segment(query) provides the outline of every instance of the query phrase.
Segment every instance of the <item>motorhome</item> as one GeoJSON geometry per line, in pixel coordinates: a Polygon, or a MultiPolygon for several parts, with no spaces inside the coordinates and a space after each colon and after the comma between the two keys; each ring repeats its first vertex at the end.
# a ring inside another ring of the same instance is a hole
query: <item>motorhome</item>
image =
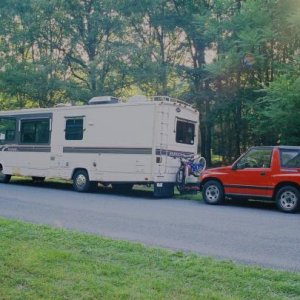
{"type": "Polygon", "coordinates": [[[53,108],[26,109],[0,112],[0,182],[7,184],[12,176],[30,176],[35,181],[42,181],[46,178],[58,178],[72,180],[75,191],[85,192],[98,183],[112,186],[117,189],[130,189],[135,184],[154,185],[154,196],[169,196],[173,194],[177,171],[180,165],[179,157],[197,154],[199,112],[192,106],[182,101],[159,95],[148,100],[145,96],[133,97],[126,102],[122,102],[112,96],[104,96],[91,99],[88,105],[77,106],[63,105],[53,108]]]}

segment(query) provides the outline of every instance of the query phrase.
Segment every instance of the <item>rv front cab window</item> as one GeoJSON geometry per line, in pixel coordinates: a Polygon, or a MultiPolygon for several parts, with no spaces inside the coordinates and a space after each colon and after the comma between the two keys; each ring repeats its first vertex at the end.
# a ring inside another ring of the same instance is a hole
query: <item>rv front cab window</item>
{"type": "Polygon", "coordinates": [[[22,120],[21,121],[21,143],[30,144],[45,144],[49,143],[50,135],[50,120],[45,118],[45,119],[22,120]]]}
{"type": "Polygon", "coordinates": [[[179,143],[184,144],[188,144],[192,145],[194,144],[195,134],[195,124],[190,122],[179,120],[177,121],[176,130],[176,142],[179,143]]]}
{"type": "Polygon", "coordinates": [[[82,140],[83,138],[83,118],[70,118],[66,120],[65,139],[68,140],[82,140]]]}
{"type": "Polygon", "coordinates": [[[16,133],[15,135],[16,129],[16,119],[12,118],[0,118],[0,144],[3,144],[9,142],[13,142],[15,139],[16,133]]]}

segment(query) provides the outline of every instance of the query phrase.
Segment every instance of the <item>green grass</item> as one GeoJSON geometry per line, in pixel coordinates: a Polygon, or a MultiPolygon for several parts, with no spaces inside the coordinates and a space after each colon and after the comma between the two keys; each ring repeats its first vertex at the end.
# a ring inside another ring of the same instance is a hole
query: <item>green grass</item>
{"type": "Polygon", "coordinates": [[[201,192],[194,193],[180,194],[179,192],[175,191],[175,195],[173,196],[177,199],[188,200],[198,201],[202,200],[202,196],[201,192]]]}
{"type": "Polygon", "coordinates": [[[244,266],[202,257],[159,249],[147,248],[141,245],[127,242],[109,240],[95,236],[8,220],[0,219],[0,299],[126,299],[254,299],[300,299],[300,274],[269,270],[261,268],[244,266]]]}

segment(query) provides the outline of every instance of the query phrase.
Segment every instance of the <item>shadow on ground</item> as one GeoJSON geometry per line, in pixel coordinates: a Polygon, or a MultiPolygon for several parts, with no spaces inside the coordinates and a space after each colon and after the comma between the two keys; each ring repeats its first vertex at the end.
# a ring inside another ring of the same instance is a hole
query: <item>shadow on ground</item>
{"type": "MultiPolygon", "coordinates": [[[[104,194],[138,198],[151,199],[155,200],[152,189],[142,186],[137,186],[131,191],[127,193],[118,193],[113,190],[109,187],[104,187],[100,185],[98,187],[90,192],[95,194],[99,193],[104,194]]],[[[62,190],[72,191],[73,189],[71,182],[66,181],[52,180],[47,180],[42,183],[35,183],[30,179],[25,178],[19,179],[12,179],[11,184],[15,185],[28,186],[36,186],[42,188],[49,188],[53,189],[62,190]]],[[[250,209],[277,210],[277,209],[274,203],[270,202],[263,202],[254,200],[238,199],[226,199],[224,205],[234,207],[242,207],[250,209]]],[[[202,203],[202,198],[199,193],[196,195],[182,195],[176,194],[173,200],[191,200],[199,202],[200,200],[202,203]]]]}
{"type": "Polygon", "coordinates": [[[241,198],[242,199],[226,199],[225,204],[226,206],[239,207],[243,207],[251,209],[256,209],[273,210],[277,210],[276,206],[274,202],[266,201],[262,201],[249,199],[249,200],[241,198]]]}
{"type": "MultiPolygon", "coordinates": [[[[30,179],[24,178],[26,179],[12,179],[10,184],[15,185],[24,186],[28,186],[32,187],[35,186],[41,188],[48,188],[60,190],[73,191],[73,187],[71,182],[66,181],[62,181],[46,180],[45,182],[37,183],[39,182],[34,182],[30,179]]],[[[97,193],[114,195],[123,196],[127,196],[141,198],[152,198],[154,199],[152,190],[148,188],[146,189],[142,189],[138,187],[127,193],[123,192],[124,193],[119,193],[113,190],[112,188],[100,185],[96,188],[92,189],[90,193],[97,193]]]]}

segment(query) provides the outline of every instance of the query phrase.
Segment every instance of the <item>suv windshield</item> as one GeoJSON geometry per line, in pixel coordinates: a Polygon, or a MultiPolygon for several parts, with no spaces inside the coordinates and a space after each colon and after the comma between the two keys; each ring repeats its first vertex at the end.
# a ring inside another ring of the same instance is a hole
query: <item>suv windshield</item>
{"type": "Polygon", "coordinates": [[[238,161],[236,165],[238,169],[249,168],[270,168],[271,163],[272,149],[264,149],[254,148],[256,149],[252,149],[247,153],[238,161]]]}

